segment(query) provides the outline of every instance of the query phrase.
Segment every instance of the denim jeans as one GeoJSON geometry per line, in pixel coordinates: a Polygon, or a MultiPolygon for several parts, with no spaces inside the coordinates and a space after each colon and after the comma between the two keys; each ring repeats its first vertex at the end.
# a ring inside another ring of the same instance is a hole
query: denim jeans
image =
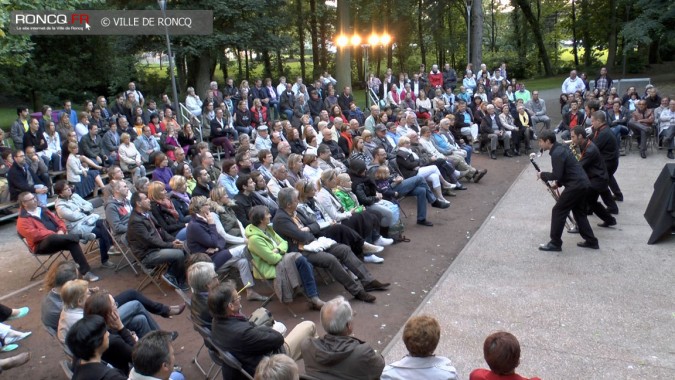
{"type": "Polygon", "coordinates": [[[139,301],[130,301],[123,304],[118,307],[120,318],[125,326],[136,333],[140,338],[152,331],[158,330],[159,327],[150,314],[139,301]]]}
{"type": "Polygon", "coordinates": [[[301,278],[306,295],[310,298],[318,296],[318,291],[317,287],[313,273],[313,266],[304,256],[300,256],[295,260],[295,264],[301,278]]]}
{"type": "Polygon", "coordinates": [[[427,207],[426,202],[432,203],[437,200],[431,191],[423,177],[415,176],[404,180],[392,188],[402,196],[413,195],[417,198],[417,221],[426,220],[427,207]]]}
{"type": "Polygon", "coordinates": [[[473,148],[471,145],[467,144],[466,144],[461,148],[464,149],[466,152],[466,160],[467,164],[471,165],[471,158],[473,150],[473,148]]]}
{"type": "Polygon", "coordinates": [[[252,128],[249,126],[239,126],[235,125],[234,128],[237,130],[238,134],[246,134],[250,137],[252,132],[252,128]]]}
{"type": "Polygon", "coordinates": [[[293,112],[293,110],[292,109],[288,109],[283,111],[287,117],[287,120],[290,121],[292,120],[293,112]]]}
{"type": "Polygon", "coordinates": [[[619,144],[621,143],[621,136],[627,136],[629,133],[629,128],[626,126],[620,124],[610,128],[615,135],[619,144]]]}
{"type": "Polygon", "coordinates": [[[124,304],[131,301],[137,301],[141,303],[146,310],[152,314],[159,315],[165,318],[169,317],[169,312],[170,310],[168,306],[158,302],[153,301],[145,296],[140,292],[134,289],[129,289],[124,291],[113,297],[120,306],[124,304]]]}

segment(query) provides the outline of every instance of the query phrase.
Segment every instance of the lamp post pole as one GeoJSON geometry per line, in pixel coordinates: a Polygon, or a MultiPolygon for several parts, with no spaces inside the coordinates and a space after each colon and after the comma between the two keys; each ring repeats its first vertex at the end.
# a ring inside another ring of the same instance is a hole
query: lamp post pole
{"type": "MultiPolygon", "coordinates": [[[[174,112],[179,123],[181,123],[180,116],[180,111],[178,97],[177,87],[176,83],[174,62],[172,53],[171,48],[170,38],[168,30],[168,27],[165,23],[165,32],[167,48],[169,60],[169,67],[171,74],[172,92],[173,100],[174,112]]],[[[166,18],[166,0],[158,0],[158,4],[162,12],[164,17],[166,18]]]]}
{"type": "Polygon", "coordinates": [[[369,105],[369,94],[368,77],[369,73],[368,68],[369,60],[368,62],[368,57],[370,45],[368,44],[364,44],[362,45],[364,52],[364,76],[365,92],[366,96],[365,103],[365,108],[368,109],[369,105]]]}
{"type": "Polygon", "coordinates": [[[471,9],[473,1],[474,0],[466,0],[467,18],[468,23],[467,30],[467,64],[471,64],[471,57],[470,55],[471,49],[470,45],[471,41],[471,9]]]}

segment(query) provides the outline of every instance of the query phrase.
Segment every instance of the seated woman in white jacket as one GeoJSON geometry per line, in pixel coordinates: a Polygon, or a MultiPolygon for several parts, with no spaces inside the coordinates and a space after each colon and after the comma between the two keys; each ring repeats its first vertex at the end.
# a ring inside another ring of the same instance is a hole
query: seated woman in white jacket
{"type": "Polygon", "coordinates": [[[146,170],[142,163],[141,153],[136,149],[135,145],[131,143],[130,136],[128,133],[123,133],[120,138],[121,143],[118,150],[118,155],[120,162],[120,166],[124,172],[133,172],[133,179],[147,176],[146,175],[146,170]]]}
{"type": "Polygon", "coordinates": [[[78,154],[79,150],[78,144],[74,142],[70,142],[68,145],[68,149],[70,153],[66,162],[66,172],[68,183],[74,186],[74,191],[82,197],[86,197],[93,193],[94,197],[98,196],[98,191],[103,189],[104,185],[98,170],[87,167],[84,166],[81,159],[82,156],[78,154]]]}
{"type": "Polygon", "coordinates": [[[57,214],[65,223],[69,233],[77,234],[85,241],[90,241],[95,239],[99,239],[99,249],[101,257],[101,266],[105,268],[114,268],[116,265],[109,261],[108,252],[112,244],[112,240],[99,215],[93,212],[94,207],[91,203],[72,191],[72,187],[64,180],[58,180],[54,186],[54,192],[58,196],[55,202],[55,210],[57,214]]]}

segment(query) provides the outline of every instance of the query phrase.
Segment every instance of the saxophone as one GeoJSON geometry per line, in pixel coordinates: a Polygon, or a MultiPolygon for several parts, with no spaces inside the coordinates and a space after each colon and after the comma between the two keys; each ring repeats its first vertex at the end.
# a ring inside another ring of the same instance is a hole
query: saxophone
{"type": "Polygon", "coordinates": [[[566,144],[571,151],[574,156],[577,160],[578,161],[580,161],[581,157],[581,153],[576,145],[576,144],[573,143],[572,140],[566,140],[562,142],[565,144],[566,144]]]}

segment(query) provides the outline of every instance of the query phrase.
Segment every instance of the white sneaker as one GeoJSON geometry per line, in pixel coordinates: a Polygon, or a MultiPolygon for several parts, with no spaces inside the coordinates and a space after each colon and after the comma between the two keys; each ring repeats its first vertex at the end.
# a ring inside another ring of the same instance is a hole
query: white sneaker
{"type": "Polygon", "coordinates": [[[364,261],[367,263],[376,263],[378,264],[383,262],[384,260],[383,258],[379,257],[374,254],[372,254],[364,257],[364,261]]]}
{"type": "Polygon", "coordinates": [[[83,279],[89,282],[95,282],[99,281],[99,277],[94,274],[92,273],[94,272],[88,271],[83,277],[83,279]]]}
{"type": "Polygon", "coordinates": [[[382,251],[383,251],[384,247],[376,245],[371,244],[367,242],[364,242],[363,249],[364,253],[378,253],[382,251]]]}
{"type": "Polygon", "coordinates": [[[388,246],[392,244],[393,244],[394,240],[390,238],[386,238],[382,236],[380,236],[374,243],[375,245],[382,246],[388,246]]]}

